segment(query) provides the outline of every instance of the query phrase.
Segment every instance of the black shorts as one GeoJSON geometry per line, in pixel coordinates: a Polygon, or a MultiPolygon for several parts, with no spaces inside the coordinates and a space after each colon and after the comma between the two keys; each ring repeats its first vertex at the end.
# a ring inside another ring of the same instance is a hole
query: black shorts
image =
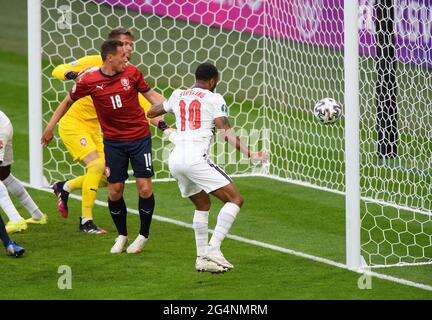
{"type": "Polygon", "coordinates": [[[138,140],[125,142],[121,141],[114,141],[104,140],[104,147],[106,166],[106,175],[109,183],[115,183],[124,181],[128,179],[128,166],[130,161],[136,178],[149,178],[154,175],[152,161],[152,156],[151,137],[149,136],[138,140]]]}

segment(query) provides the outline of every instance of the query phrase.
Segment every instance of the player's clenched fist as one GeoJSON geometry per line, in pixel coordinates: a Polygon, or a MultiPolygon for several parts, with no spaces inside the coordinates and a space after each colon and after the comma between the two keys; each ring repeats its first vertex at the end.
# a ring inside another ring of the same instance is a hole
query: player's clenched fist
{"type": "Polygon", "coordinates": [[[261,151],[259,152],[251,152],[250,154],[250,158],[253,160],[265,162],[268,161],[268,155],[265,151],[261,151]]]}
{"type": "Polygon", "coordinates": [[[41,143],[43,146],[47,146],[53,138],[53,130],[46,128],[43,133],[42,137],[41,138],[41,143]]]}

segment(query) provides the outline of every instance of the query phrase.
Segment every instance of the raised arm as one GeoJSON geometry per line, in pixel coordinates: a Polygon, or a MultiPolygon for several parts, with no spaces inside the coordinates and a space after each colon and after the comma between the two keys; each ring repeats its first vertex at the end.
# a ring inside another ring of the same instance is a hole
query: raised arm
{"type": "Polygon", "coordinates": [[[256,152],[252,152],[248,147],[244,145],[231,127],[227,118],[228,117],[219,117],[214,119],[215,125],[219,130],[220,133],[227,142],[233,146],[239,151],[247,156],[253,160],[262,161],[268,161],[268,156],[265,151],[256,152]]]}
{"type": "Polygon", "coordinates": [[[67,95],[64,99],[58,106],[51,118],[46,128],[45,129],[41,138],[41,143],[43,146],[47,146],[53,138],[53,135],[54,129],[56,125],[74,102],[71,98],[69,94],[67,94],[67,95]]]}
{"type": "Polygon", "coordinates": [[[89,55],[91,56],[86,56],[70,63],[65,64],[61,64],[55,67],[52,72],[52,76],[59,80],[69,80],[76,79],[80,75],[82,71],[91,67],[100,67],[102,64],[102,59],[100,55],[89,55]]]}

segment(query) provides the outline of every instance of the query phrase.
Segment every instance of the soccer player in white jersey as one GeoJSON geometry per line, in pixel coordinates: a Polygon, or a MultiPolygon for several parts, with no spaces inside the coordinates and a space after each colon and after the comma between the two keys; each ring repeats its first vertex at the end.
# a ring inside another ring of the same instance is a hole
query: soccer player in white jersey
{"type": "Polygon", "coordinates": [[[9,118],[0,110],[0,206],[4,211],[10,220],[6,225],[6,229],[8,233],[13,233],[22,231],[27,229],[27,224],[47,224],[47,216],[42,213],[32,199],[20,181],[11,174],[11,166],[13,162],[13,150],[12,146],[13,132],[13,127],[9,118]],[[20,215],[10,199],[8,192],[9,192],[16,196],[22,205],[24,206],[31,216],[32,217],[26,220],[20,215]]]}
{"type": "Polygon", "coordinates": [[[209,63],[203,63],[196,68],[195,76],[196,82],[193,88],[185,90],[178,89],[174,91],[169,100],[160,105],[154,106],[148,111],[148,117],[152,118],[169,112],[175,114],[177,131],[170,134],[170,140],[176,145],[169,157],[169,168],[172,175],[177,181],[182,197],[189,198],[194,204],[196,208],[193,220],[197,252],[196,267],[197,271],[223,272],[233,268],[232,264],[225,259],[220,249],[221,245],[238,213],[244,201],[235,185],[228,175],[208,158],[208,151],[217,126],[224,138],[238,150],[254,160],[267,161],[267,154],[263,152],[251,152],[233,132],[227,119],[227,106],[223,97],[219,94],[213,92],[217,84],[219,77],[217,68],[209,63]],[[209,194],[218,197],[224,204],[219,213],[216,226],[212,237],[208,243],[208,216],[211,204],[209,194]]]}

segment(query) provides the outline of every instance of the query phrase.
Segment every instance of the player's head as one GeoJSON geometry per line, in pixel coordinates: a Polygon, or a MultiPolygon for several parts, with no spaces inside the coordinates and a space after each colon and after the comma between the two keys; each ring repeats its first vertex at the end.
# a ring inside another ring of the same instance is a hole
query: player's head
{"type": "Polygon", "coordinates": [[[132,30],[123,27],[119,27],[114,29],[108,34],[107,40],[116,40],[121,41],[124,45],[124,47],[127,59],[130,60],[130,59],[133,49],[134,34],[133,34],[132,30]]]}
{"type": "Polygon", "coordinates": [[[106,40],[101,47],[101,53],[102,59],[104,64],[110,67],[115,73],[123,72],[126,64],[127,63],[127,59],[123,44],[120,40],[106,40]]]}
{"type": "Polygon", "coordinates": [[[199,86],[204,88],[213,92],[216,87],[217,83],[218,83],[219,77],[218,69],[213,64],[209,63],[201,63],[197,68],[195,72],[195,78],[196,82],[199,86]]]}

